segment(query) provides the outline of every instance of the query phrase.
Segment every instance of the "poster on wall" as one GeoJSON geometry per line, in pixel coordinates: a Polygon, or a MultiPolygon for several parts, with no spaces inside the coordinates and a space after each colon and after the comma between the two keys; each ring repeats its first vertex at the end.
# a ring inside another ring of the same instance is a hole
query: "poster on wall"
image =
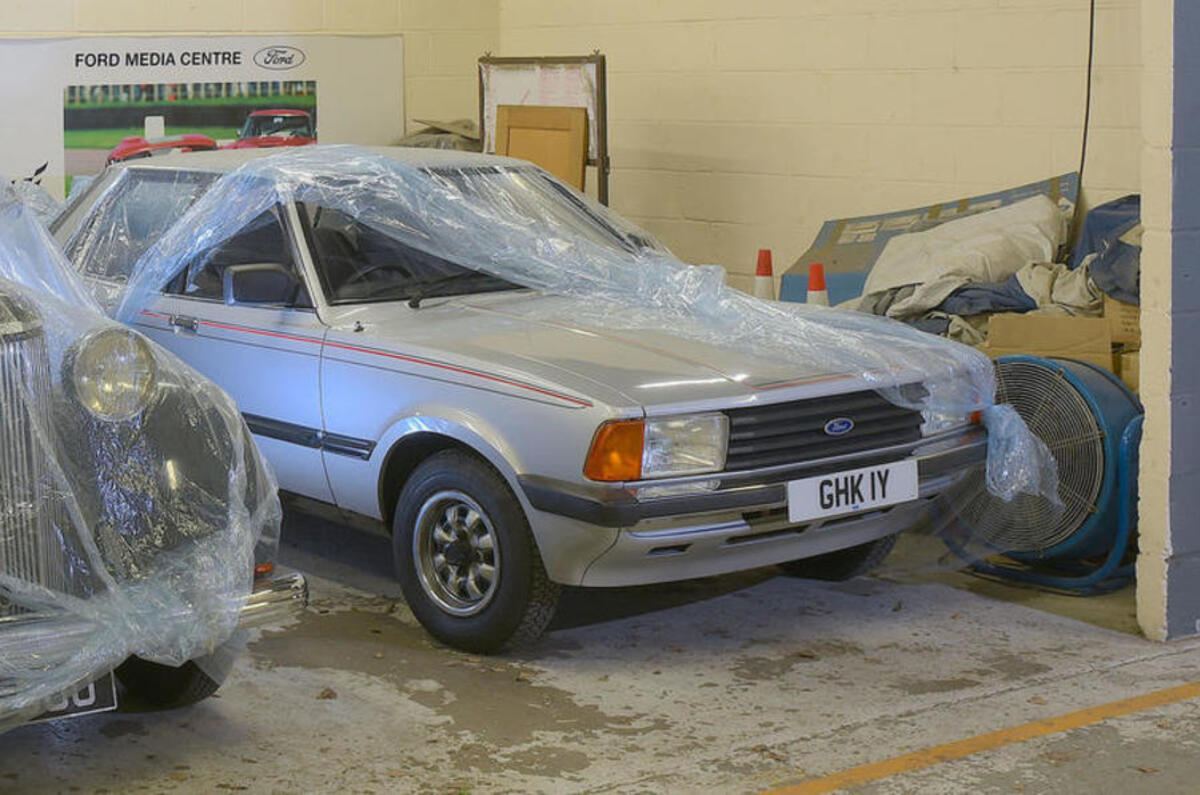
{"type": "Polygon", "coordinates": [[[322,36],[140,37],[0,40],[0,69],[7,75],[31,75],[30,79],[0,82],[0,102],[8,110],[6,124],[0,127],[0,173],[10,179],[36,179],[53,195],[62,197],[76,177],[93,175],[110,163],[174,152],[300,146],[316,143],[390,144],[404,134],[402,41],[400,37],[322,36]]]}

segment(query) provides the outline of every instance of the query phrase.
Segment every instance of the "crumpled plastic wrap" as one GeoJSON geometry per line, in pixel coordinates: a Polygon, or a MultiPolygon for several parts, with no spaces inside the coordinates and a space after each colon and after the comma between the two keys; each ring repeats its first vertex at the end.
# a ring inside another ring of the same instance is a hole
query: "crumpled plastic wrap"
{"type": "Polygon", "coordinates": [[[243,601],[251,593],[256,546],[277,544],[281,514],[273,476],[256,449],[236,407],[221,390],[165,351],[104,316],[72,271],[48,233],[10,186],[0,187],[0,732],[38,716],[48,699],[83,686],[134,655],[170,666],[212,656],[235,631],[243,601]],[[124,376],[134,372],[153,375],[135,382],[124,376]]]}
{"type": "Polygon", "coordinates": [[[409,163],[383,152],[350,146],[314,146],[254,159],[222,177],[137,261],[115,316],[131,321],[167,283],[214,248],[278,204],[295,201],[339,211],[418,250],[536,290],[587,299],[588,314],[562,318],[603,328],[668,330],[671,334],[794,363],[798,376],[850,374],[898,405],[924,411],[928,419],[963,418],[978,410],[990,432],[986,482],[991,492],[1007,500],[1022,492],[1056,498],[1057,472],[1053,457],[1009,405],[994,405],[994,366],[983,353],[883,318],[813,306],[760,300],[725,285],[723,268],[684,264],[643,231],[528,163],[504,158],[481,160],[478,166],[462,167],[460,156],[423,152],[409,163]]]}
{"type": "Polygon", "coordinates": [[[30,209],[42,224],[48,226],[57,216],[64,205],[55,199],[40,185],[27,180],[21,180],[12,183],[13,190],[30,209]]]}
{"type": "Polygon", "coordinates": [[[178,179],[168,171],[153,179],[132,180],[128,171],[121,171],[113,182],[106,186],[67,246],[67,256],[78,250],[89,251],[82,272],[92,293],[105,311],[111,313],[126,292],[126,286],[135,266],[149,245],[158,240],[191,204],[208,188],[215,176],[209,175],[193,179],[178,179]]]}

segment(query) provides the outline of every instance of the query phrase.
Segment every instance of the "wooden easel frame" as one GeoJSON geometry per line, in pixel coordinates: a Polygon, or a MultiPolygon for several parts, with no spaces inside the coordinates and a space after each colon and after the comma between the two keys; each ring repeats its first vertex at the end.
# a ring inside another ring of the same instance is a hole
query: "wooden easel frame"
{"type": "Polygon", "coordinates": [[[477,77],[478,83],[480,136],[486,138],[486,129],[483,66],[517,67],[594,64],[596,71],[596,156],[587,158],[586,165],[595,166],[597,171],[597,196],[601,204],[609,205],[609,183],[610,163],[607,140],[606,61],[604,54],[596,52],[588,56],[510,57],[493,57],[489,53],[478,59],[477,77]]]}

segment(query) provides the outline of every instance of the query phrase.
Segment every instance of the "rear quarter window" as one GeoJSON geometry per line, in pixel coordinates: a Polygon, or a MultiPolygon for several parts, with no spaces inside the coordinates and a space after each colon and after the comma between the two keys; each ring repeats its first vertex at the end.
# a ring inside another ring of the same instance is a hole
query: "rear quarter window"
{"type": "Polygon", "coordinates": [[[65,252],[77,269],[85,275],[113,282],[127,282],[137,261],[220,176],[213,173],[158,169],[127,168],[115,182],[107,188],[66,244],[65,252]]]}

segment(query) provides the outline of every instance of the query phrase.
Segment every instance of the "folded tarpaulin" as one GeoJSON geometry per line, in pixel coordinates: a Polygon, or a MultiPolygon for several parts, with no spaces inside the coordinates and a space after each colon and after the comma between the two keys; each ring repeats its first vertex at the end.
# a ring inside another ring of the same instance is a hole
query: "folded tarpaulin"
{"type": "Polygon", "coordinates": [[[971,284],[956,290],[941,303],[939,309],[948,314],[961,315],[970,315],[1000,312],[1024,312],[1037,308],[1037,303],[1022,287],[1015,274],[1003,282],[971,284]]]}
{"type": "Polygon", "coordinates": [[[1136,304],[1140,303],[1140,256],[1141,246],[1140,195],[1133,194],[1100,205],[1088,211],[1070,260],[1070,267],[1076,268],[1084,264],[1089,266],[1092,279],[1101,291],[1122,302],[1136,304]]]}

